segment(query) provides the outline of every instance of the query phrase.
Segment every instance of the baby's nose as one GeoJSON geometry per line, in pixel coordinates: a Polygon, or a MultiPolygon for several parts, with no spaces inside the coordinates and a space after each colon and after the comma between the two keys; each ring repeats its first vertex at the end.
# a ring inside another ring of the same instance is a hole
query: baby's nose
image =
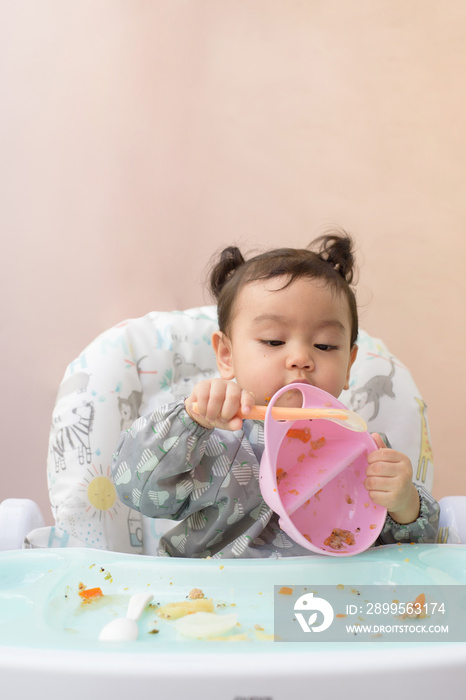
{"type": "Polygon", "coordinates": [[[313,361],[310,353],[304,348],[298,348],[294,353],[290,355],[289,362],[292,368],[306,369],[310,369],[313,365],[313,361]]]}
{"type": "Polygon", "coordinates": [[[310,369],[311,364],[310,361],[300,360],[296,360],[292,365],[293,368],[306,369],[310,369]]]}

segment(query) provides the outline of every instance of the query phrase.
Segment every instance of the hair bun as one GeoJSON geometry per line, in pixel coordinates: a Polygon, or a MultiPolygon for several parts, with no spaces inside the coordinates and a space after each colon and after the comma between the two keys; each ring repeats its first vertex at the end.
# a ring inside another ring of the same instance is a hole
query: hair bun
{"type": "Polygon", "coordinates": [[[229,246],[222,251],[219,259],[212,271],[210,278],[210,289],[215,299],[218,299],[220,292],[231,274],[233,272],[245,262],[245,260],[239,249],[235,246],[229,246]]]}
{"type": "Polygon", "coordinates": [[[346,234],[334,233],[336,234],[328,234],[321,236],[314,241],[312,245],[317,245],[318,254],[321,259],[331,265],[340,276],[350,285],[353,281],[355,269],[355,259],[353,251],[353,240],[346,234]]]}

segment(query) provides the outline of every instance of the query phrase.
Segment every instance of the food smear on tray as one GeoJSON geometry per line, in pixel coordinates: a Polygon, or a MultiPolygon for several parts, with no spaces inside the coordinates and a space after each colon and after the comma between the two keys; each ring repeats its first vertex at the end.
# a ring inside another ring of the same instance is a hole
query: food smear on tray
{"type": "Polygon", "coordinates": [[[169,603],[157,609],[157,615],[164,619],[173,620],[192,614],[202,611],[210,613],[214,611],[214,605],[212,599],[200,598],[196,599],[169,603]]]}

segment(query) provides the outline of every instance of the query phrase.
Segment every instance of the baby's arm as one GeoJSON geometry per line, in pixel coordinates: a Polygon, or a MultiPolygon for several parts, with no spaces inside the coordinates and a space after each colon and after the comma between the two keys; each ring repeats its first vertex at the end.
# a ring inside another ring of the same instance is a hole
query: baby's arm
{"type": "Polygon", "coordinates": [[[253,395],[239,387],[235,382],[219,378],[202,381],[195,385],[190,396],[186,399],[185,406],[190,417],[206,429],[219,428],[233,431],[241,429],[243,420],[237,416],[239,412],[247,416],[255,403],[253,395]],[[194,402],[197,402],[197,412],[195,413],[192,408],[194,402]]]}
{"type": "Polygon", "coordinates": [[[197,499],[195,509],[199,508],[218,492],[219,485],[215,476],[205,475],[199,463],[214,437],[212,433],[191,420],[185,410],[184,401],[180,402],[155,409],[152,413],[137,419],[131,429],[121,434],[112,462],[112,473],[118,496],[123,503],[147,516],[178,519],[185,516],[191,505],[193,494],[202,486],[203,499],[197,499]]]}

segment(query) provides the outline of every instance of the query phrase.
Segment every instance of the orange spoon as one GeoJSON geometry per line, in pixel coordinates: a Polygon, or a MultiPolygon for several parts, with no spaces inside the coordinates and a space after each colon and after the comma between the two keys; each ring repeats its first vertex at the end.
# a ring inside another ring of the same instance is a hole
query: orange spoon
{"type": "MultiPolygon", "coordinates": [[[[298,408],[276,407],[271,408],[273,419],[281,421],[291,420],[316,419],[323,419],[328,420],[355,432],[363,432],[367,431],[367,425],[363,419],[359,415],[352,411],[343,409],[331,408],[298,408]]],[[[238,416],[243,419],[264,420],[267,410],[267,406],[260,406],[254,405],[248,415],[244,415],[240,412],[238,416]]],[[[192,411],[199,414],[197,402],[193,402],[192,411]]]]}

